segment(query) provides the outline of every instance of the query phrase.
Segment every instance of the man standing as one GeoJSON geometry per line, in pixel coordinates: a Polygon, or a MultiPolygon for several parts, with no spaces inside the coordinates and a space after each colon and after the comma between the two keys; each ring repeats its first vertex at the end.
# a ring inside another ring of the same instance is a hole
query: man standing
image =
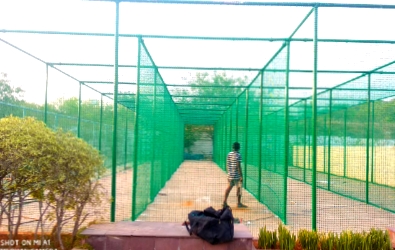
{"type": "Polygon", "coordinates": [[[237,195],[238,205],[236,205],[240,208],[246,208],[247,206],[241,203],[241,187],[243,179],[243,177],[241,169],[241,156],[239,152],[240,148],[240,144],[238,142],[234,142],[236,143],[233,143],[233,151],[232,151],[228,153],[227,158],[226,166],[228,174],[228,186],[225,191],[225,194],[223,203],[223,207],[227,207],[228,206],[227,201],[227,199],[231,190],[232,190],[233,186],[237,186],[237,195]]]}

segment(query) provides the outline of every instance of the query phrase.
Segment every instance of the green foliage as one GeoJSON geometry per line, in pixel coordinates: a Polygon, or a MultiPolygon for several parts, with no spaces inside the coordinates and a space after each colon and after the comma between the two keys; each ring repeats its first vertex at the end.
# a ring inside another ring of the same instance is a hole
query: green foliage
{"type": "Polygon", "coordinates": [[[365,249],[369,249],[386,250],[392,250],[391,243],[388,231],[385,231],[377,229],[372,228],[367,234],[365,243],[366,242],[364,250],[365,249]]]}
{"type": "Polygon", "coordinates": [[[294,234],[291,234],[287,228],[281,224],[278,226],[278,240],[276,237],[276,231],[272,232],[266,230],[266,226],[260,229],[258,240],[258,249],[276,249],[276,242],[278,241],[281,249],[291,250],[296,249],[310,250],[369,250],[375,249],[376,250],[392,250],[390,237],[388,231],[372,228],[367,234],[365,231],[361,232],[354,232],[347,230],[341,232],[340,235],[332,232],[324,233],[318,233],[315,231],[310,231],[302,228],[298,233],[297,240],[294,234]]]}
{"type": "Polygon", "coordinates": [[[305,229],[303,229],[298,232],[298,240],[300,243],[303,249],[308,250],[317,250],[318,248],[319,237],[317,232],[315,231],[309,231],[305,229]]]}
{"type": "Polygon", "coordinates": [[[9,193],[15,192],[17,189],[21,189],[35,191],[42,185],[48,171],[57,160],[52,155],[59,149],[56,140],[55,133],[46,127],[44,123],[36,120],[30,117],[23,119],[12,116],[0,119],[0,178],[7,176],[9,179],[6,186],[2,184],[2,190],[7,187],[9,193]]]}
{"type": "Polygon", "coordinates": [[[296,244],[296,235],[290,233],[290,232],[284,225],[280,224],[279,223],[278,231],[279,237],[280,249],[285,250],[292,250],[295,248],[296,244]]]}
{"type": "Polygon", "coordinates": [[[329,250],[338,249],[339,243],[339,238],[337,234],[332,232],[328,232],[330,233],[325,233],[319,234],[319,239],[321,250],[329,250]]]}
{"type": "Polygon", "coordinates": [[[61,231],[65,221],[72,219],[74,224],[73,241],[75,241],[78,229],[87,217],[87,212],[83,210],[87,204],[100,205],[102,194],[100,184],[95,180],[104,173],[103,159],[97,150],[81,139],[77,138],[72,133],[59,130],[55,132],[46,127],[44,123],[31,118],[19,118],[10,116],[0,119],[0,200],[1,209],[16,226],[9,228],[11,236],[17,236],[22,214],[23,204],[29,196],[50,205],[53,209],[53,218],[56,222],[56,233],[60,242],[61,231]],[[15,220],[11,210],[16,198],[19,202],[19,214],[15,220]]]}
{"type": "Polygon", "coordinates": [[[23,92],[24,92],[21,88],[17,87],[15,88],[11,86],[8,79],[7,78],[7,74],[5,73],[0,73],[0,101],[7,103],[16,103],[20,102],[23,97],[23,92]]]}
{"type": "Polygon", "coordinates": [[[30,195],[38,194],[44,192],[48,178],[48,171],[56,161],[54,154],[59,148],[56,142],[55,133],[46,127],[45,124],[32,118],[27,118],[21,119],[13,116],[0,119],[0,200],[1,210],[7,215],[8,219],[13,225],[8,228],[11,237],[17,236],[23,209],[23,203],[27,200],[30,195]],[[14,206],[17,199],[19,204],[17,216],[13,216],[14,212],[14,206]]]}
{"type": "Polygon", "coordinates": [[[203,134],[207,134],[211,139],[213,135],[213,127],[211,126],[188,125],[185,125],[184,138],[184,148],[188,150],[189,153],[190,151],[190,147],[194,145],[195,144],[193,143],[202,138],[203,134]]]}
{"type": "Polygon", "coordinates": [[[278,243],[277,233],[276,231],[270,232],[272,231],[267,231],[266,226],[262,229],[261,227],[258,238],[258,247],[262,249],[271,249],[275,247],[276,247],[277,241],[278,243]]]}
{"type": "MultiPolygon", "coordinates": [[[[192,108],[194,107],[203,109],[205,115],[212,114],[209,109],[219,109],[223,108],[225,112],[224,100],[220,98],[216,98],[224,95],[228,96],[237,97],[242,92],[243,88],[228,88],[234,86],[246,86],[249,82],[248,77],[240,78],[236,78],[231,76],[227,76],[225,72],[221,73],[215,72],[211,75],[206,72],[202,73],[197,73],[193,80],[189,82],[192,87],[187,90],[178,90],[177,94],[186,95],[203,96],[203,98],[192,99],[185,97],[177,101],[184,104],[188,104],[188,108],[192,108]],[[214,86],[216,87],[209,87],[214,86]]],[[[184,147],[188,150],[198,140],[200,139],[203,133],[207,133],[212,139],[213,133],[213,126],[199,126],[186,124],[185,128],[184,147]]],[[[230,104],[229,101],[225,101],[230,104]]]]}

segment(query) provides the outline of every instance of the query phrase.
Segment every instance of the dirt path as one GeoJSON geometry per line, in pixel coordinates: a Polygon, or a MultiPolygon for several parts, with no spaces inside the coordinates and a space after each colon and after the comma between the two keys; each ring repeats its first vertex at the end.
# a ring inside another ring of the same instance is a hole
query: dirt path
{"type": "MultiPolygon", "coordinates": [[[[185,161],[171,179],[161,191],[154,201],[138,219],[144,221],[155,221],[182,222],[187,219],[187,214],[192,210],[201,210],[209,206],[219,209],[222,203],[224,191],[227,185],[226,174],[215,163],[207,161],[185,161]]],[[[389,226],[395,227],[395,214],[382,210],[378,208],[319,189],[317,193],[317,231],[325,231],[340,232],[348,229],[356,231],[369,230],[373,227],[384,229],[389,226]]],[[[295,233],[301,228],[312,229],[311,214],[311,186],[288,178],[288,198],[287,227],[295,233]]],[[[232,207],[234,216],[241,219],[256,238],[259,233],[259,229],[265,226],[270,230],[275,230],[281,221],[262,204],[258,202],[251,194],[243,189],[243,203],[248,205],[248,209],[236,209],[236,190],[232,190],[227,203],[232,207]]]]}

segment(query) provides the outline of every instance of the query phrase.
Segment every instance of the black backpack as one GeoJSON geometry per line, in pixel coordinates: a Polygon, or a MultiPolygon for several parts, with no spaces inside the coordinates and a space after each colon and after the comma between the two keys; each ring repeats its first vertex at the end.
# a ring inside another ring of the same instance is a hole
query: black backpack
{"type": "Polygon", "coordinates": [[[188,218],[190,226],[190,229],[187,222],[184,223],[190,235],[194,234],[212,244],[217,244],[232,241],[234,234],[234,218],[230,207],[225,207],[224,209],[216,210],[212,207],[208,207],[203,211],[196,210],[192,211],[188,214],[188,218]]]}

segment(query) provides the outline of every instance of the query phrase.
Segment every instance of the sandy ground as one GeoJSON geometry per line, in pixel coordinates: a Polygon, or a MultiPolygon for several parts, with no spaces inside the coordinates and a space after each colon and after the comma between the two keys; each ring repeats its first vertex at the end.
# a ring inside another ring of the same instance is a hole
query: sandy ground
{"type": "MultiPolygon", "coordinates": [[[[138,220],[149,221],[160,221],[183,222],[191,210],[201,210],[209,206],[220,209],[223,199],[224,191],[227,185],[226,174],[212,162],[206,161],[185,161],[158,195],[153,203],[149,205],[145,212],[141,214],[138,220]]],[[[375,207],[322,190],[317,190],[317,230],[324,231],[340,232],[344,230],[367,231],[372,228],[383,228],[395,225],[395,215],[375,207]]],[[[234,217],[239,218],[250,230],[254,237],[258,236],[260,228],[266,227],[270,230],[275,230],[281,222],[279,218],[268,210],[266,206],[260,203],[248,192],[244,189],[242,201],[249,207],[245,209],[237,209],[236,204],[236,190],[232,190],[227,203],[232,207],[234,217]]],[[[312,212],[311,205],[311,186],[288,178],[288,199],[287,228],[296,233],[300,228],[312,229],[311,217],[312,212]]]]}
{"type": "MultiPolygon", "coordinates": [[[[183,223],[187,218],[188,213],[193,210],[202,210],[207,207],[211,206],[217,209],[221,208],[225,188],[227,184],[226,175],[215,163],[208,161],[185,161],[161,190],[155,199],[136,220],[143,221],[154,221],[183,223]]],[[[338,232],[349,229],[355,231],[367,231],[372,228],[379,228],[384,229],[389,226],[395,227],[395,214],[380,209],[375,207],[322,190],[317,189],[317,231],[329,231],[338,232]]],[[[237,209],[236,204],[236,192],[234,188],[229,195],[228,203],[232,208],[234,217],[239,218],[250,230],[254,237],[258,236],[260,228],[266,227],[270,230],[275,230],[281,222],[279,218],[268,210],[266,206],[260,203],[248,192],[244,189],[242,201],[249,207],[245,209],[237,209]]],[[[288,178],[288,196],[287,228],[296,233],[300,228],[312,229],[311,218],[312,211],[311,206],[311,186],[288,178]]],[[[132,177],[132,170],[118,172],[117,179],[116,214],[116,221],[129,220],[131,215],[132,177]]],[[[110,222],[110,206],[109,199],[111,191],[111,177],[106,177],[100,180],[106,189],[106,199],[100,207],[87,207],[90,215],[85,224],[91,221],[110,222]]],[[[21,231],[32,231],[35,227],[35,220],[38,216],[37,204],[26,205],[24,214],[26,223],[22,225],[21,231]]],[[[54,226],[49,222],[45,227],[48,231],[54,226]]],[[[7,230],[4,220],[0,230],[7,230]]],[[[70,230],[70,225],[65,225],[65,231],[70,230]]]]}

